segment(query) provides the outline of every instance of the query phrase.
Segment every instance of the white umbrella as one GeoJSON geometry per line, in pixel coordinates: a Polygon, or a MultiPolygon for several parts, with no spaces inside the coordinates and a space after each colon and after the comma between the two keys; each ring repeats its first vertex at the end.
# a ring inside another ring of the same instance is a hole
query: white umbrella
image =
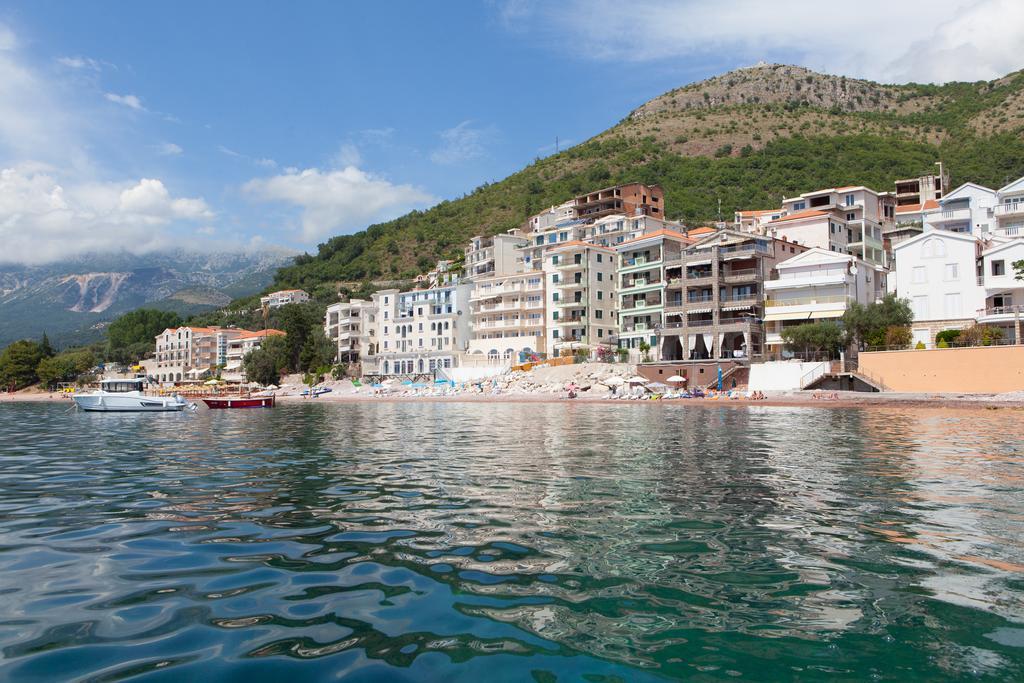
{"type": "Polygon", "coordinates": [[[613,376],[601,382],[607,386],[619,386],[625,383],[625,380],[617,376],[613,376]]]}
{"type": "Polygon", "coordinates": [[[203,383],[206,385],[215,385],[220,384],[220,380],[216,379],[212,379],[205,382],[203,383]]]}
{"type": "Polygon", "coordinates": [[[673,375],[666,380],[666,382],[673,383],[682,383],[687,382],[687,378],[679,375],[673,375]]]}
{"type": "Polygon", "coordinates": [[[645,384],[649,382],[646,378],[639,376],[635,376],[627,380],[629,384],[645,384]]]}
{"type": "Polygon", "coordinates": [[[265,389],[270,390],[276,390],[280,388],[278,386],[274,384],[270,384],[265,387],[265,389]]]}

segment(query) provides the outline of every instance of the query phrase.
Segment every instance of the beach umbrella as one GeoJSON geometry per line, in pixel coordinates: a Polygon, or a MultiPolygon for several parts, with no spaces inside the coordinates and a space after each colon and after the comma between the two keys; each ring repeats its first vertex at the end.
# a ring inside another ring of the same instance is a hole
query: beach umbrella
{"type": "Polygon", "coordinates": [[[413,384],[414,383],[410,380],[406,380],[401,383],[404,386],[409,386],[413,384]]]}
{"type": "Polygon", "coordinates": [[[629,384],[646,384],[649,380],[643,377],[639,376],[634,376],[627,380],[629,384]]]}
{"type": "Polygon", "coordinates": [[[613,386],[620,386],[626,382],[623,378],[617,376],[613,376],[601,382],[605,385],[610,387],[613,386]]]}
{"type": "Polygon", "coordinates": [[[434,380],[435,385],[436,384],[445,384],[449,383],[449,380],[440,378],[434,380]]]}
{"type": "Polygon", "coordinates": [[[684,383],[688,381],[685,377],[678,375],[673,375],[666,380],[666,382],[671,383],[684,383]]]}
{"type": "Polygon", "coordinates": [[[427,388],[425,387],[429,386],[423,383],[410,383],[408,386],[411,388],[419,389],[422,388],[427,388]]]}
{"type": "Polygon", "coordinates": [[[212,379],[205,382],[204,381],[204,385],[216,385],[220,383],[220,380],[214,379],[212,379]]]}
{"type": "Polygon", "coordinates": [[[280,387],[274,384],[270,384],[265,387],[265,389],[270,390],[276,390],[280,387]]]}

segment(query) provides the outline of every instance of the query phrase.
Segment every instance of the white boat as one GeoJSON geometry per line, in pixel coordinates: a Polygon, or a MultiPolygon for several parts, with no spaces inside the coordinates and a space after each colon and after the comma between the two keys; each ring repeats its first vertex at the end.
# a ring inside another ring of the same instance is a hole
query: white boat
{"type": "Polygon", "coordinates": [[[180,411],[192,405],[176,394],[166,397],[156,397],[144,395],[142,378],[137,379],[103,379],[100,384],[100,389],[90,393],[74,394],[72,398],[77,406],[87,411],[100,412],[161,412],[180,411]]]}

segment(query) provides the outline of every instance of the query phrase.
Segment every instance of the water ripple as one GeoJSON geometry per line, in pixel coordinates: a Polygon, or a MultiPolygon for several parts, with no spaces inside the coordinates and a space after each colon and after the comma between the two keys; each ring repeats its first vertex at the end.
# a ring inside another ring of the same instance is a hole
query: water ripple
{"type": "Polygon", "coordinates": [[[384,403],[284,405],[274,410],[146,416],[67,413],[54,406],[4,405],[0,417],[0,674],[16,680],[281,677],[375,680],[612,680],[719,679],[1021,679],[1024,675],[1024,415],[1017,411],[849,410],[685,406],[384,403]]]}

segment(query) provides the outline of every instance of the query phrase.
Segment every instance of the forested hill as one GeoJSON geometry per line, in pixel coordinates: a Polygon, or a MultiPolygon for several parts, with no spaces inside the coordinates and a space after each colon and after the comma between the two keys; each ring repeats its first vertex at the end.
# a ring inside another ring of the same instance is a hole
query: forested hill
{"type": "Polygon", "coordinates": [[[717,218],[720,199],[722,216],[728,220],[737,208],[777,208],[783,196],[824,187],[863,184],[882,190],[891,189],[894,179],[932,172],[935,160],[944,160],[954,187],[967,179],[996,187],[1024,173],[1024,71],[990,82],[895,86],[820,74],[795,66],[759,65],[679,88],[643,104],[612,128],[555,156],[540,159],[500,182],[481,186],[464,197],[406,215],[355,234],[335,237],[320,246],[317,254],[297,257],[295,264],[278,270],[275,285],[300,287],[326,295],[334,282],[405,278],[429,268],[436,259],[457,253],[468,238],[478,233],[494,234],[520,225],[528,215],[588,190],[626,181],[659,183],[665,188],[667,217],[693,223],[717,218]]]}

